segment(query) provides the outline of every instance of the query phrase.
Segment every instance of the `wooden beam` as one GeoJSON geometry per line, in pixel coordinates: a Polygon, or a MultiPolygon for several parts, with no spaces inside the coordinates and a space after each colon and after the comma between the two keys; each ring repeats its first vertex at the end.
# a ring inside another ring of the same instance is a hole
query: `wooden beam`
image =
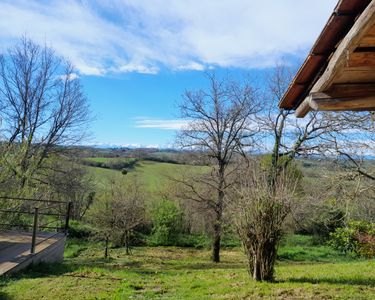
{"type": "Polygon", "coordinates": [[[372,0],[370,4],[366,8],[345,37],[341,42],[332,56],[325,71],[311,89],[310,95],[305,98],[295,112],[296,117],[303,118],[313,106],[317,109],[328,110],[353,110],[349,107],[352,106],[365,105],[366,107],[371,106],[371,111],[375,106],[374,100],[372,97],[368,98],[364,97],[358,98],[353,97],[347,98],[338,98],[336,99],[326,94],[330,98],[326,100],[317,98],[313,101],[312,97],[318,93],[329,90],[338,74],[342,73],[347,66],[348,68],[348,58],[350,53],[353,53],[360,43],[361,39],[365,37],[367,33],[374,29],[375,23],[375,0],[372,0]],[[351,104],[353,101],[358,103],[351,104]],[[359,101],[358,99],[363,99],[359,101]]]}
{"type": "Polygon", "coordinates": [[[345,97],[360,97],[367,96],[373,94],[375,94],[375,83],[358,83],[354,84],[347,83],[343,84],[333,84],[325,93],[331,96],[332,97],[340,98],[345,97]]]}
{"type": "Polygon", "coordinates": [[[351,68],[362,67],[375,67],[375,52],[354,52],[348,55],[347,67],[351,68]]]}
{"type": "Polygon", "coordinates": [[[297,108],[295,112],[295,116],[298,118],[302,118],[306,116],[307,113],[311,110],[310,105],[310,99],[308,96],[297,108]]]}
{"type": "Polygon", "coordinates": [[[375,94],[359,97],[333,97],[325,93],[311,93],[301,104],[298,108],[295,113],[296,117],[303,118],[310,110],[319,111],[375,111],[375,94]]]}
{"type": "MultiPolygon", "coordinates": [[[[375,98],[375,83],[370,84],[336,84],[332,85],[328,91],[324,93],[311,93],[298,107],[295,112],[296,118],[301,118],[305,117],[308,112],[313,109],[317,107],[317,104],[313,102],[332,101],[329,105],[337,105],[336,100],[347,102],[348,101],[356,101],[356,104],[352,104],[355,106],[366,104],[367,107],[361,110],[369,109],[374,111],[373,106],[368,107],[368,100],[360,100],[363,99],[368,99],[374,96],[375,98]]],[[[349,110],[359,110],[357,109],[348,109],[349,110]]]]}
{"type": "Polygon", "coordinates": [[[358,19],[351,29],[345,37],[341,42],[335,52],[332,56],[326,69],[322,76],[319,79],[312,88],[310,92],[321,92],[328,89],[331,84],[338,73],[343,72],[344,68],[347,67],[348,62],[347,60],[350,53],[353,53],[356,48],[359,44],[361,40],[366,34],[369,30],[375,26],[375,0],[373,0],[368,6],[358,19]]]}
{"type": "Polygon", "coordinates": [[[336,98],[331,96],[324,93],[311,93],[310,96],[309,106],[316,111],[352,111],[367,110],[372,111],[370,110],[375,110],[375,95],[371,95],[360,97],[348,97],[336,98]]]}
{"type": "Polygon", "coordinates": [[[359,46],[360,47],[373,47],[375,44],[375,26],[373,26],[366,34],[361,40],[359,46]]]}

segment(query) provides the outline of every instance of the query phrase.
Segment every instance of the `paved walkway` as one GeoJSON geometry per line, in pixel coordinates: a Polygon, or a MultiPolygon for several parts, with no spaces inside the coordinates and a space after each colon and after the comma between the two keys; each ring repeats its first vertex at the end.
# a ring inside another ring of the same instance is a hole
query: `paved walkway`
{"type": "MultiPolygon", "coordinates": [[[[31,233],[7,232],[0,232],[0,275],[12,270],[14,268],[19,264],[31,258],[33,256],[30,254],[31,242],[32,237],[31,233]]],[[[35,255],[41,252],[61,239],[64,235],[60,233],[47,233],[43,232],[37,234],[36,244],[35,251],[35,255]]]]}

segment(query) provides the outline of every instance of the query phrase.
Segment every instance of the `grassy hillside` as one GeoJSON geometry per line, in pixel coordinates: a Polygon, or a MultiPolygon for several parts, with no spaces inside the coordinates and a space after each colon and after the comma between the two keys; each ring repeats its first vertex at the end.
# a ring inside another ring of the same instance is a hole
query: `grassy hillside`
{"type": "MultiPolygon", "coordinates": [[[[195,166],[145,160],[137,160],[133,158],[117,157],[89,157],[82,159],[89,163],[102,164],[102,167],[92,165],[86,166],[96,185],[98,194],[100,194],[108,188],[108,184],[113,180],[121,182],[129,181],[131,177],[136,176],[144,188],[145,192],[153,199],[159,197],[160,193],[168,184],[169,178],[181,175],[187,172],[202,172],[209,167],[195,166]],[[128,170],[128,175],[123,175],[120,168],[116,169],[116,164],[121,166],[121,162],[130,166],[123,168],[128,170]]],[[[297,160],[297,164],[304,176],[304,181],[306,186],[313,186],[320,185],[324,173],[325,182],[328,183],[327,178],[332,178],[337,175],[337,171],[334,166],[333,162],[328,161],[301,159],[297,160]]],[[[155,155],[165,156],[168,155],[168,159],[173,158],[174,153],[157,152],[155,155]]]]}
{"type": "Polygon", "coordinates": [[[109,163],[107,162],[121,161],[128,162],[136,160],[133,158],[119,158],[115,157],[111,158],[107,157],[90,157],[82,159],[85,161],[92,162],[109,163]]]}
{"type": "MultiPolygon", "coordinates": [[[[204,171],[204,167],[183,165],[167,163],[147,161],[140,161],[135,164],[133,169],[129,169],[128,175],[124,175],[118,170],[109,169],[87,166],[89,176],[92,176],[97,187],[99,193],[105,191],[112,179],[121,182],[125,182],[131,180],[131,177],[136,177],[144,188],[145,191],[152,200],[160,197],[160,193],[168,184],[170,176],[171,177],[179,176],[186,172],[200,172],[204,171]]],[[[98,160],[99,159],[105,161],[109,158],[92,158],[98,160]]]]}
{"type": "MultiPolygon", "coordinates": [[[[256,282],[250,279],[246,269],[246,260],[241,248],[223,249],[221,263],[210,262],[211,250],[171,247],[138,247],[133,249],[133,255],[127,256],[123,248],[110,249],[110,259],[103,259],[103,244],[85,240],[68,240],[64,262],[60,264],[39,265],[13,276],[0,278],[0,299],[100,299],[374,299],[375,291],[375,260],[357,259],[351,256],[342,254],[325,245],[317,245],[312,237],[300,235],[289,235],[283,239],[279,249],[276,270],[276,283],[256,282]]],[[[86,166],[88,173],[94,180],[99,194],[105,192],[112,180],[125,183],[136,176],[148,194],[149,200],[159,200],[161,191],[168,185],[168,176],[179,176],[186,172],[205,172],[205,167],[192,166],[148,161],[134,163],[125,176],[118,170],[100,167],[86,166]]],[[[321,166],[317,163],[301,162],[306,181],[321,180],[321,166]]],[[[89,158],[92,162],[109,163],[120,158],[100,158],[89,158]]]]}
{"type": "Polygon", "coordinates": [[[313,246],[309,238],[296,236],[286,240],[280,250],[283,257],[276,265],[276,283],[262,283],[251,281],[245,267],[245,258],[240,248],[222,251],[222,263],[212,263],[209,259],[211,253],[207,250],[199,250],[186,248],[166,247],[149,248],[145,247],[133,249],[133,256],[126,256],[124,249],[111,249],[110,254],[111,258],[107,260],[103,259],[103,248],[98,244],[78,243],[71,241],[67,249],[64,263],[60,264],[39,266],[19,275],[0,280],[0,299],[116,299],[275,299],[372,299],[375,294],[375,260],[356,260],[344,257],[334,251],[313,246]],[[291,255],[286,259],[287,253],[298,253],[302,255],[295,258],[291,255]],[[301,254],[305,250],[307,255],[301,254]]]}

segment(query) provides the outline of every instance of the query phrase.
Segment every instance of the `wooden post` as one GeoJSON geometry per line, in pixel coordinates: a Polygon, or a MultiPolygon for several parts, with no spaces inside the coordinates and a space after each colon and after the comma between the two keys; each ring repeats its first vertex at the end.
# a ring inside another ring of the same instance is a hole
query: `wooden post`
{"type": "Polygon", "coordinates": [[[64,232],[66,236],[68,233],[69,226],[69,222],[72,206],[72,202],[68,202],[66,217],[65,228],[64,232]]]}
{"type": "Polygon", "coordinates": [[[35,207],[34,210],[34,219],[32,235],[31,248],[31,254],[34,254],[35,252],[36,239],[36,235],[38,227],[38,207],[35,207]]]}

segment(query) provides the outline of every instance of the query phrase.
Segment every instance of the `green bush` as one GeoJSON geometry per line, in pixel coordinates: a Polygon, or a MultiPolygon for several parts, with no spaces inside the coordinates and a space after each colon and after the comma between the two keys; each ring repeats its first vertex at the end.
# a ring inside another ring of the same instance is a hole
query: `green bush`
{"type": "Polygon", "coordinates": [[[322,209],[319,214],[317,214],[313,220],[311,226],[313,236],[319,236],[325,240],[329,238],[330,234],[340,227],[344,226],[345,214],[341,209],[327,207],[327,209],[322,209]]]}
{"type": "Polygon", "coordinates": [[[316,243],[321,243],[329,239],[331,234],[337,229],[345,226],[345,213],[341,209],[333,207],[330,205],[325,204],[318,207],[313,210],[313,207],[310,207],[311,213],[309,217],[301,221],[299,225],[302,227],[297,228],[296,233],[302,234],[313,235],[316,243]]]}
{"type": "Polygon", "coordinates": [[[191,247],[199,249],[207,248],[211,247],[210,246],[209,240],[206,235],[185,234],[184,234],[179,234],[176,241],[177,242],[175,246],[182,247],[191,247]]]}
{"type": "Polygon", "coordinates": [[[152,236],[150,242],[150,244],[155,246],[160,245],[166,246],[175,245],[178,243],[178,236],[181,232],[182,218],[182,212],[179,206],[175,202],[165,199],[164,199],[157,203],[152,211],[152,221],[153,225],[152,236]]]}
{"type": "Polygon", "coordinates": [[[226,234],[223,234],[221,242],[221,246],[224,248],[230,248],[239,247],[241,246],[241,242],[238,236],[234,234],[228,233],[224,233],[226,234]]]}
{"type": "Polygon", "coordinates": [[[363,221],[353,221],[348,224],[348,226],[336,229],[335,232],[331,233],[330,245],[336,249],[342,252],[347,253],[353,253],[358,256],[365,257],[375,257],[375,223],[370,223],[363,221]]]}
{"type": "MultiPolygon", "coordinates": [[[[295,179],[298,183],[302,180],[303,176],[303,174],[298,165],[293,161],[289,162],[287,167],[286,170],[288,177],[295,179]]],[[[262,156],[260,162],[262,169],[266,170],[270,170],[272,165],[272,155],[268,154],[262,156]]],[[[288,161],[290,159],[286,156],[281,156],[283,157],[279,157],[278,163],[278,167],[283,169],[285,165],[288,161]]]]}
{"type": "Polygon", "coordinates": [[[89,225],[75,220],[71,220],[69,223],[68,234],[70,238],[76,238],[83,239],[88,238],[93,235],[94,232],[92,227],[89,225]]]}

